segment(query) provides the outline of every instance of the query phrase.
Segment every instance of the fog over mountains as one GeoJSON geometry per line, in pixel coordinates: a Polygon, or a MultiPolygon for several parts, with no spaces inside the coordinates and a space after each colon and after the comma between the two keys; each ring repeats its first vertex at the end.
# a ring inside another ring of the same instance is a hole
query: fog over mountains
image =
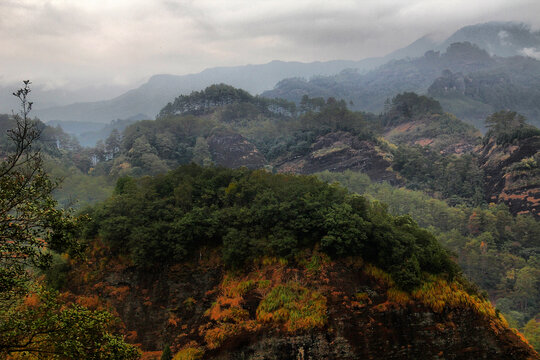
{"type": "Polygon", "coordinates": [[[146,83],[138,87],[110,100],[94,102],[80,103],[46,109],[37,111],[38,116],[45,121],[57,120],[66,121],[71,120],[107,123],[115,119],[129,117],[139,113],[147,114],[149,118],[154,118],[161,108],[180,94],[188,94],[193,91],[200,90],[212,84],[219,83],[224,83],[244,89],[255,94],[273,88],[275,84],[284,78],[297,76],[309,78],[316,75],[329,75],[334,74],[346,68],[357,68],[366,71],[378,65],[377,60],[368,59],[363,61],[347,61],[339,60],[327,62],[320,62],[308,63],[273,61],[267,64],[232,67],[222,67],[207,69],[198,74],[180,75],[165,74],[152,76],[146,83]]]}
{"type": "MultiPolygon", "coordinates": [[[[105,123],[118,119],[124,119],[139,114],[144,114],[153,119],[162,107],[179,95],[202,89],[214,83],[226,83],[246,90],[255,94],[259,94],[266,90],[272,90],[277,83],[286,78],[302,78],[309,79],[313,77],[335,75],[346,69],[356,69],[356,74],[364,74],[391,60],[421,57],[428,50],[443,51],[452,43],[467,41],[477,45],[492,55],[500,57],[519,56],[540,57],[540,32],[531,30],[526,24],[491,22],[461,28],[449,37],[438,42],[426,35],[408,46],[381,58],[370,58],[358,61],[335,60],[337,61],[307,63],[274,61],[266,64],[211,68],[197,74],[181,75],[162,74],[153,76],[145,83],[138,87],[108,100],[85,102],[77,102],[67,105],[44,108],[40,106],[36,107],[35,115],[45,121],[71,121],[105,123]]],[[[0,97],[2,108],[0,112],[9,112],[13,107],[11,103],[3,100],[12,94],[3,88],[7,95],[0,97]]],[[[38,103],[46,103],[43,99],[52,98],[46,95],[59,93],[41,91],[34,100],[38,103]]],[[[68,94],[59,97],[59,101],[74,99],[68,94]]],[[[114,93],[112,86],[109,93],[114,93]]]]}
{"type": "Polygon", "coordinates": [[[489,54],[502,57],[519,56],[528,56],[536,58],[540,58],[540,31],[534,31],[526,24],[514,22],[490,22],[486,23],[468,26],[460,29],[447,38],[440,41],[434,40],[432,36],[428,35],[422,37],[403,49],[398,49],[385,58],[392,59],[411,57],[417,57],[422,55],[428,50],[442,51],[446,50],[452,43],[467,41],[477,45],[481,48],[486,50],[489,54]]]}

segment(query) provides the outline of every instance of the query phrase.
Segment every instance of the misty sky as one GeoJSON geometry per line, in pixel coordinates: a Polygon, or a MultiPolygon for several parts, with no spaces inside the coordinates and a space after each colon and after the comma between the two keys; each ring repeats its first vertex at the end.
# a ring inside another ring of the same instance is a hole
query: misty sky
{"type": "Polygon", "coordinates": [[[92,84],[132,85],[146,80],[151,74],[162,73],[183,74],[201,71],[208,67],[268,62],[275,59],[284,60],[307,61],[342,59],[358,60],[366,57],[383,55],[397,48],[405,46],[419,37],[431,33],[447,35],[463,26],[488,21],[522,21],[539,28],[540,0],[488,0],[484,1],[464,0],[412,0],[408,1],[386,0],[367,1],[261,0],[20,0],[0,0],[0,84],[30,78],[36,83],[45,83],[52,87],[60,86],[70,88],[92,84]]]}

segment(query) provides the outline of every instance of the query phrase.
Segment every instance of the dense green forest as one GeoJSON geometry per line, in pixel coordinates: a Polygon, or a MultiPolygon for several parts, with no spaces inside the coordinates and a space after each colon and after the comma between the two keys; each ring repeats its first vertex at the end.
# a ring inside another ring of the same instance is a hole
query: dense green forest
{"type": "MultiPolygon", "coordinates": [[[[309,154],[314,143],[320,136],[339,131],[348,132],[356,138],[377,144],[388,157],[395,159],[393,169],[413,188],[419,188],[441,193],[444,198],[455,197],[457,202],[466,201],[476,204],[481,201],[481,192],[478,188],[480,173],[475,159],[470,157],[457,157],[452,154],[440,154],[438,150],[454,142],[465,140],[473,144],[478,141],[478,136],[472,128],[456,119],[441,113],[440,105],[434,100],[414,94],[404,94],[396,97],[389,106],[389,111],[379,116],[350,111],[343,100],[304,97],[298,110],[294,110],[294,104],[288,104],[292,112],[282,113],[270,113],[259,109],[257,99],[247,95],[236,95],[242,102],[231,103],[224,99],[225,105],[212,100],[215,92],[221,91],[228,98],[233,98],[236,90],[223,84],[194,94],[192,98],[184,96],[166,107],[167,111],[155,121],[142,121],[129,126],[120,137],[112,133],[105,143],[97,146],[90,155],[99,162],[91,167],[94,174],[113,176],[156,174],[183,164],[193,162],[207,165],[213,163],[209,141],[218,137],[224,130],[242,135],[253,144],[263,157],[262,163],[274,167],[285,160],[309,154]],[[399,147],[388,146],[380,136],[384,129],[410,121],[427,121],[421,133],[416,132],[417,137],[437,137],[437,147],[425,148],[403,140],[404,135],[393,138],[399,147]],[[186,111],[179,115],[169,116],[175,103],[188,102],[194,107],[207,107],[204,114],[196,116],[186,111]],[[430,168],[421,169],[423,162],[430,168]]],[[[84,167],[78,167],[84,172],[91,168],[87,160],[84,167]]]]}
{"type": "MultiPolygon", "coordinates": [[[[85,229],[85,237],[90,240],[97,236],[105,240],[115,254],[129,257],[138,268],[146,269],[188,259],[213,246],[221,247],[223,261],[233,270],[265,254],[292,259],[301,249],[316,246],[334,258],[356,254],[389,272],[401,288],[409,290],[419,285],[429,273],[461,278],[451,258],[455,259],[466,277],[482,288],[514,327],[522,329],[531,340],[539,333],[534,326],[540,304],[539,272],[540,224],[531,214],[513,215],[505,205],[491,203],[486,190],[482,153],[477,150],[494,142],[499,149],[510,149],[539,135],[539,130],[526,123],[524,116],[511,112],[497,112],[486,119],[487,133],[482,139],[477,130],[442,110],[440,103],[434,99],[407,92],[388,100],[382,114],[352,111],[344,100],[302,97],[297,105],[281,100],[268,100],[222,84],[177,99],[165,107],[156,120],[137,121],[121,132],[113,131],[93,148],[85,148],[59,128],[48,127],[36,119],[31,122],[42,132],[34,147],[42,153],[44,169],[62,183],[52,192],[60,205],[84,210],[91,218],[85,229]],[[284,171],[281,165],[295,159],[314,159],[348,150],[347,145],[339,142],[344,133],[361,144],[368,143],[388,163],[386,171],[395,175],[390,184],[355,171],[317,173],[318,178],[271,174],[284,171]],[[216,153],[228,147],[241,148],[244,154],[256,157],[258,170],[221,168],[216,153]],[[339,141],[322,148],[315,148],[326,135],[334,135],[339,141]],[[359,196],[348,193],[343,188],[325,183],[336,181],[359,196]],[[457,142],[464,145],[457,150],[452,146],[457,142]],[[234,136],[236,142],[221,144],[234,136]]],[[[538,158],[533,156],[510,166],[504,171],[525,172],[536,182],[538,158]]],[[[66,261],[55,255],[53,271],[48,272],[51,283],[61,287],[66,261]]],[[[14,116],[0,116],[2,135],[16,124],[14,116]]],[[[0,140],[3,151],[9,151],[9,138],[4,135],[0,140]]]]}
{"type": "Polygon", "coordinates": [[[407,215],[392,218],[380,204],[371,204],[360,196],[350,195],[340,187],[331,186],[312,177],[301,177],[293,175],[273,175],[263,170],[231,170],[223,168],[202,168],[196,165],[186,165],[156,179],[144,178],[137,181],[131,178],[120,178],[113,197],[87,211],[93,220],[87,230],[87,237],[99,236],[109,244],[114,251],[129,255],[138,267],[151,268],[184,260],[206,246],[222,246],[224,263],[240,269],[246,262],[265,255],[291,258],[304,247],[320,246],[321,250],[333,256],[358,255],[389,272],[401,288],[411,290],[421,283],[423,272],[438,274],[445,273],[451,278],[457,274],[457,269],[444,250],[430,233],[422,229],[407,215]]]}

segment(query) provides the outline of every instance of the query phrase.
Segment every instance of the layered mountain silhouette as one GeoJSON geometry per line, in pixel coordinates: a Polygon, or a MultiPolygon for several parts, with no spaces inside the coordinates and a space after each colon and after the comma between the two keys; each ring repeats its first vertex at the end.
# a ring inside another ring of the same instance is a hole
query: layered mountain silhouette
{"type": "MultiPolygon", "coordinates": [[[[385,99],[403,91],[414,91],[426,93],[435,80],[444,75],[443,71],[448,69],[453,73],[460,73],[464,76],[475,73],[472,83],[487,83],[477,79],[477,72],[488,70],[494,78],[486,82],[495,81],[507,91],[528,95],[535,86],[534,74],[538,74],[538,63],[533,59],[539,55],[540,45],[540,33],[521,23],[491,22],[462,28],[443,41],[437,42],[426,36],[384,57],[352,61],[342,60],[308,63],[273,61],[266,64],[211,68],[200,73],[180,76],[163,74],[153,76],[145,84],[110,100],[80,103],[37,110],[36,115],[45,121],[53,120],[107,123],[116,119],[125,119],[137,114],[145,114],[152,119],[162,107],[179,95],[202,89],[214,83],[225,83],[245,89],[256,94],[273,88],[279,82],[275,90],[265,93],[266,96],[278,96],[296,100],[305,94],[312,96],[333,96],[353,101],[354,107],[372,111],[381,111],[385,99]],[[450,54],[446,49],[456,42],[469,42],[484,51],[453,47],[450,54]],[[367,89],[375,94],[367,96],[357,89],[367,89]],[[500,57],[511,57],[503,61],[500,57]],[[288,86],[292,89],[284,90],[288,86]]],[[[498,100],[494,101],[481,98],[482,87],[472,86],[477,96],[468,96],[466,91],[458,97],[454,94],[442,94],[440,89],[434,93],[447,109],[476,124],[490,112],[497,109],[498,100]],[[444,102],[448,96],[454,100],[444,102]]],[[[519,104],[515,106],[512,99],[504,103],[504,108],[520,111],[531,117],[536,116],[537,107],[527,95],[522,101],[528,105],[519,104]]]]}
{"type": "Polygon", "coordinates": [[[216,83],[225,83],[248,90],[252,93],[260,93],[265,90],[270,89],[279,81],[286,77],[299,76],[309,78],[316,75],[331,75],[347,68],[356,68],[365,71],[374,67],[379,64],[377,59],[369,59],[361,61],[346,61],[342,60],[308,63],[273,61],[266,64],[231,67],[220,67],[208,69],[197,74],[181,75],[174,75],[164,74],[152,76],[146,83],[115,98],[104,101],[77,103],[65,106],[53,107],[36,111],[38,117],[45,121],[59,120],[64,121],[109,122],[115,119],[124,119],[140,113],[147,114],[149,118],[154,118],[160,109],[177,96],[199,90],[216,83]]]}
{"type": "Polygon", "coordinates": [[[261,95],[272,98],[281,98],[299,103],[303,96],[343,99],[352,104],[352,109],[383,113],[385,101],[399,93],[410,91],[431,96],[440,101],[444,109],[482,129],[484,120],[490,113],[501,110],[517,111],[527,116],[532,124],[539,125],[540,105],[540,61],[530,57],[519,56],[507,57],[492,56],[485,50],[469,42],[451,43],[444,53],[432,50],[417,58],[391,61],[370,72],[364,74],[351,70],[345,70],[336,75],[309,79],[293,78],[282,80],[273,90],[265,92],[261,95]]]}

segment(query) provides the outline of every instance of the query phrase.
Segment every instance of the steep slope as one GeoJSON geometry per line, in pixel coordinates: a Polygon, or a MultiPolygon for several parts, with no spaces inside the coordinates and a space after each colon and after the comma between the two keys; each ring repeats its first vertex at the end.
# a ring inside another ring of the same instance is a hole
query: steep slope
{"type": "Polygon", "coordinates": [[[463,122],[450,113],[445,113],[439,102],[431,98],[413,93],[402,93],[393,98],[386,111],[382,116],[381,120],[384,126],[383,135],[385,139],[394,144],[401,144],[427,146],[443,154],[459,154],[470,153],[480,141],[481,133],[472,126],[463,122]]]}
{"type": "MultiPolygon", "coordinates": [[[[182,263],[160,273],[143,275],[118,265],[113,269],[109,266],[98,269],[106,276],[81,281],[86,273],[96,271],[96,267],[78,268],[70,277],[72,295],[65,295],[83,304],[93,298],[95,303],[110,306],[123,318],[128,339],[141,345],[148,358],[158,359],[165,344],[169,344],[173,352],[208,359],[349,359],[372,358],[397,359],[423,358],[452,359],[537,359],[538,355],[496,315],[491,305],[480,298],[469,295],[457,285],[439,279],[410,294],[397,290],[385,273],[357,259],[331,261],[321,253],[304,252],[300,264],[268,258],[241,275],[230,274],[217,259],[217,254],[209,255],[206,251],[199,261],[182,263]]],[[[105,249],[95,255],[107,256],[105,249]]]]}
{"type": "Polygon", "coordinates": [[[224,129],[215,131],[207,140],[211,156],[214,163],[220,166],[231,168],[238,168],[244,166],[251,169],[257,169],[262,168],[268,163],[264,157],[252,143],[236,132],[224,129]]]}
{"type": "Polygon", "coordinates": [[[398,183],[395,173],[390,170],[391,162],[391,155],[387,152],[381,149],[374,141],[366,140],[361,140],[349,132],[339,131],[320,136],[311,146],[309,151],[306,155],[298,157],[298,156],[277,162],[276,167],[279,172],[303,174],[311,174],[327,170],[333,172],[342,172],[346,170],[360,171],[369,175],[372,180],[377,181],[387,181],[391,183],[398,183]]]}
{"type": "Polygon", "coordinates": [[[88,261],[71,260],[64,297],[91,307],[111,307],[123,319],[127,338],[155,356],[168,343],[178,359],[349,359],[372,358],[398,359],[421,358],[470,359],[537,359],[537,355],[506,323],[489,302],[476,293],[460,276],[455,265],[430,233],[421,229],[407,216],[395,217],[388,215],[380,204],[368,202],[360,196],[348,194],[338,186],[325,184],[312,177],[273,175],[263,171],[204,169],[191,165],[153,179],[121,179],[112,198],[92,209],[93,220],[86,230],[89,241],[88,261]]]}
{"type": "Polygon", "coordinates": [[[540,131],[537,131],[529,136],[506,143],[498,142],[495,136],[487,137],[483,146],[480,150],[481,165],[485,174],[485,190],[488,201],[497,203],[502,202],[508,205],[513,214],[523,214],[530,213],[540,219],[540,131]]]}

